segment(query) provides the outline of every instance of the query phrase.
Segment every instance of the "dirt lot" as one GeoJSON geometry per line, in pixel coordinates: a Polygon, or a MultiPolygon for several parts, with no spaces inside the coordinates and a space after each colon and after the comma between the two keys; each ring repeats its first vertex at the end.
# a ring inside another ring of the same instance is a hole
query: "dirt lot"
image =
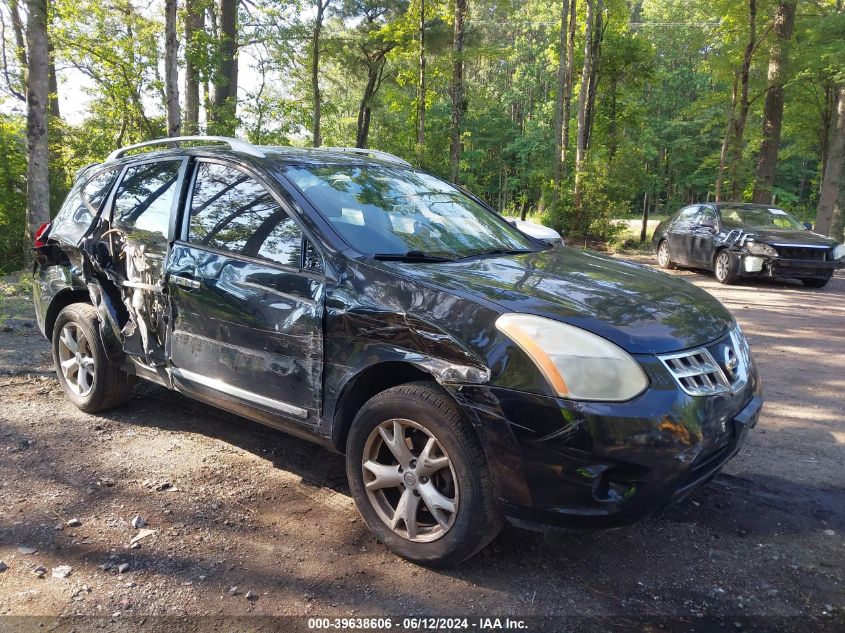
{"type": "Polygon", "coordinates": [[[66,402],[53,376],[48,346],[35,329],[27,306],[5,287],[4,321],[0,339],[0,558],[7,569],[0,573],[0,615],[101,615],[103,622],[128,622],[141,616],[348,615],[551,615],[583,618],[610,616],[608,629],[615,630],[617,616],[665,616],[688,625],[715,616],[723,631],[776,622],[807,631],[845,624],[845,398],[845,276],[841,271],[825,290],[808,290],[795,283],[763,283],[724,288],[700,273],[683,271],[676,273],[713,293],[735,314],[748,335],[763,376],[767,402],[762,419],[738,457],[712,483],[669,511],[629,529],[551,537],[507,528],[482,555],[451,571],[432,571],[401,561],[375,542],[358,516],[346,488],[341,456],[152,386],[140,386],[129,404],[100,416],[85,415],[66,402]],[[144,533],[130,524],[139,515],[151,531],[131,549],[132,538],[144,533]]]}

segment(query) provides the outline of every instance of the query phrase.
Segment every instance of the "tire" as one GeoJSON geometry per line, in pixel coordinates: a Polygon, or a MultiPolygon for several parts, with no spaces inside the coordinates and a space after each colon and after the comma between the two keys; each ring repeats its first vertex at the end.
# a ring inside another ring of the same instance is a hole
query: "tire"
{"type": "Polygon", "coordinates": [[[79,409],[88,413],[100,411],[120,405],[130,397],[134,378],[124,372],[108,359],[99,334],[99,323],[96,310],[91,304],[73,303],[64,308],[57,317],[52,335],[52,351],[57,377],[68,399],[79,409]]]}
{"type": "Polygon", "coordinates": [[[825,277],[808,278],[804,278],[801,280],[804,286],[810,288],[822,288],[827,285],[831,278],[832,278],[832,274],[825,277]]]}
{"type": "Polygon", "coordinates": [[[669,248],[668,240],[663,239],[658,243],[657,256],[658,266],[663,269],[676,269],[676,264],[671,259],[669,248]]]}
{"type": "Polygon", "coordinates": [[[739,279],[739,260],[731,252],[726,249],[719,250],[714,259],[714,274],[716,279],[721,283],[727,285],[735,284],[739,279]]]}
{"type": "Polygon", "coordinates": [[[469,422],[451,399],[436,383],[414,382],[391,388],[378,394],[366,402],[355,417],[346,444],[347,476],[354,500],[364,520],[377,539],[398,555],[418,564],[434,567],[453,566],[475,554],[488,544],[499,531],[502,521],[496,507],[492,481],[482,447],[469,422]],[[413,505],[413,514],[395,511],[404,503],[413,505]],[[390,445],[398,429],[402,434],[403,444],[390,445]],[[412,517],[410,524],[402,516],[412,517]],[[378,480],[383,486],[373,487],[378,480]]]}

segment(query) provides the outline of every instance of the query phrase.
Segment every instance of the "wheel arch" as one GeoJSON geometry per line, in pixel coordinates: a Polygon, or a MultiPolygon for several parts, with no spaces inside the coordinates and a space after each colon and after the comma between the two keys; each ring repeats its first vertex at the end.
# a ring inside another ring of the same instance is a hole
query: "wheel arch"
{"type": "Polygon", "coordinates": [[[462,409],[461,405],[443,385],[458,377],[464,378],[458,382],[486,382],[490,375],[473,367],[453,365],[432,359],[428,364],[424,358],[419,362],[412,362],[405,360],[386,360],[367,366],[354,375],[344,384],[333,410],[331,434],[331,442],[335,449],[341,453],[345,453],[346,440],[354,418],[364,403],[374,396],[392,387],[413,382],[425,381],[437,385],[447,397],[454,401],[457,408],[462,409]]]}
{"type": "Polygon", "coordinates": [[[358,411],[365,402],[374,396],[392,387],[415,381],[427,381],[436,382],[435,374],[415,364],[403,361],[383,361],[366,367],[351,377],[344,385],[338,398],[334,411],[331,433],[331,441],[336,450],[345,454],[346,440],[353,421],[358,411]]]}
{"type": "Polygon", "coordinates": [[[53,330],[58,316],[63,309],[68,306],[75,303],[82,303],[91,304],[90,296],[88,292],[77,288],[71,289],[70,288],[61,291],[55,295],[51,301],[45,314],[44,327],[44,333],[47,338],[52,341],[53,330]]]}

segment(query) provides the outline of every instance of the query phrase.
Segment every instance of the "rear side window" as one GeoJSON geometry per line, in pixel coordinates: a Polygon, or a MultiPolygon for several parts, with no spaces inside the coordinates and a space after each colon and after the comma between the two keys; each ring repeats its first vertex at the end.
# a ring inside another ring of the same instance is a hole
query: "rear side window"
{"type": "Polygon", "coordinates": [[[204,162],[199,164],[191,203],[189,239],[192,243],[248,256],[266,258],[287,267],[300,268],[302,242],[302,233],[296,224],[263,185],[247,174],[239,170],[225,165],[204,162]]]}
{"type": "Polygon", "coordinates": [[[128,167],[116,193],[113,212],[113,222],[116,227],[128,231],[143,231],[167,237],[172,211],[177,192],[177,187],[182,160],[168,160],[128,167]]]}
{"type": "Polygon", "coordinates": [[[55,219],[50,234],[51,238],[77,244],[89,227],[99,211],[120,171],[112,169],[100,173],[84,183],[79,183],[72,189],[55,219]]]}

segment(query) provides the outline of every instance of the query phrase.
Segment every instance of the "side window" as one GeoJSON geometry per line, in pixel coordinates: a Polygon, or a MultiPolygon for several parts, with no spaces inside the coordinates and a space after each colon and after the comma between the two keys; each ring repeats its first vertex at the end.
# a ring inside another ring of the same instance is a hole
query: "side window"
{"type": "Polygon", "coordinates": [[[295,223],[267,190],[256,180],[240,170],[220,164],[201,162],[198,168],[191,203],[189,240],[194,243],[249,256],[266,258],[288,267],[300,268],[302,244],[302,233],[295,223]]]}
{"type": "Polygon", "coordinates": [[[54,221],[51,231],[51,237],[76,244],[90,227],[92,222],[106,198],[119,172],[118,170],[112,169],[96,175],[83,185],[77,185],[72,189],[54,221]]]}
{"type": "Polygon", "coordinates": [[[711,208],[707,207],[701,207],[696,219],[696,223],[700,225],[713,226],[717,226],[717,221],[715,212],[711,208]]]}
{"type": "Polygon", "coordinates": [[[697,206],[693,206],[682,209],[676,218],[675,222],[679,224],[690,224],[695,218],[697,214],[699,207],[697,206]]]}
{"type": "Polygon", "coordinates": [[[118,228],[133,231],[145,231],[159,234],[163,237],[167,237],[174,200],[177,194],[177,186],[182,160],[167,160],[128,167],[117,189],[113,212],[113,223],[118,228]]]}

